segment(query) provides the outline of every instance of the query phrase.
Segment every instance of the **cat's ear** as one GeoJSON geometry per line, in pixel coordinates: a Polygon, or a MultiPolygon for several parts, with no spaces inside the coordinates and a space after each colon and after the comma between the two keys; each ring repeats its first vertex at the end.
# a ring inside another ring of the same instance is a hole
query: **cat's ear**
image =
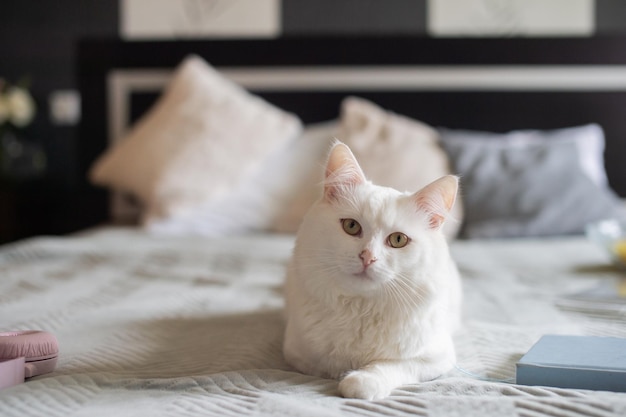
{"type": "Polygon", "coordinates": [[[336,200],[338,194],[366,181],[364,174],[350,148],[341,142],[337,142],[331,149],[326,165],[324,187],[324,198],[329,201],[336,200]]]}
{"type": "Polygon", "coordinates": [[[452,208],[455,202],[458,190],[458,177],[451,175],[446,175],[436,180],[411,196],[413,200],[420,210],[426,212],[429,217],[429,226],[433,229],[438,229],[444,222],[448,214],[452,208]]]}

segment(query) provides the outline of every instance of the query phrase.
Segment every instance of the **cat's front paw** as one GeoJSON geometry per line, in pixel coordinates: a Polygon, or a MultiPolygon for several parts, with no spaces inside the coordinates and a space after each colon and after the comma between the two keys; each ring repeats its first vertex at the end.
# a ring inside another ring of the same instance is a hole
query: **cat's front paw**
{"type": "Polygon", "coordinates": [[[385,398],[391,393],[391,389],[382,381],[373,374],[363,371],[354,371],[346,376],[339,384],[339,390],[342,396],[346,398],[354,398],[370,400],[375,400],[385,398]]]}

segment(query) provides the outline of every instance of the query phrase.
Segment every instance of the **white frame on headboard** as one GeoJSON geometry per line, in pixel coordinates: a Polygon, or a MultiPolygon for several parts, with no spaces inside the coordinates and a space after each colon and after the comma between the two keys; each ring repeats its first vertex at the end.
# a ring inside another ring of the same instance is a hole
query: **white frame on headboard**
{"type": "MultiPolygon", "coordinates": [[[[552,91],[584,92],[589,91],[626,91],[626,65],[596,65],[494,66],[404,66],[338,67],[290,67],[218,68],[222,74],[236,83],[252,91],[366,91],[527,91],[531,92],[552,91]]],[[[140,92],[159,92],[165,87],[172,73],[171,69],[122,69],[109,72],[107,79],[107,90],[109,133],[109,145],[111,146],[123,137],[129,126],[130,94],[140,92]]],[[[114,193],[111,200],[111,213],[114,219],[127,219],[136,215],[136,211],[120,193],[114,193]]]]}
{"type": "MultiPolygon", "coordinates": [[[[458,66],[453,68],[441,66],[363,67],[346,68],[342,67],[305,67],[291,68],[287,67],[243,69],[233,68],[220,68],[220,73],[240,85],[252,91],[314,91],[318,90],[333,91],[462,91],[466,90],[485,91],[626,91],[626,65],[607,65],[581,66],[458,66]]],[[[172,70],[151,70],[127,69],[111,71],[107,79],[108,89],[110,144],[123,136],[128,126],[129,100],[130,94],[140,92],[159,92],[171,77],[172,70]]]]}

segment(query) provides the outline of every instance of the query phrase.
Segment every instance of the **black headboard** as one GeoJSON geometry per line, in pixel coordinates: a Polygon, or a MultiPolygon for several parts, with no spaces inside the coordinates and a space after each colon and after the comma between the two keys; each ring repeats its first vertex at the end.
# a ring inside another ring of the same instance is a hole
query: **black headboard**
{"type": "MultiPolygon", "coordinates": [[[[78,84],[82,95],[83,115],[80,131],[79,165],[83,177],[92,162],[106,147],[109,130],[107,119],[107,78],[114,69],[172,69],[189,54],[200,55],[217,68],[262,68],[269,72],[286,68],[347,70],[358,68],[373,71],[390,67],[394,71],[427,69],[432,73],[446,75],[443,82],[435,76],[432,86],[426,80],[407,88],[391,83],[390,88],[368,87],[367,81],[359,85],[306,88],[293,88],[288,91],[278,88],[268,88],[255,92],[283,109],[295,112],[305,123],[337,118],[340,101],[347,95],[358,95],[372,100],[381,106],[436,126],[485,130],[499,132],[525,128],[547,129],[594,123],[602,125],[606,135],[606,167],[611,186],[622,196],[626,196],[626,169],[621,159],[626,155],[626,38],[549,38],[477,39],[387,38],[282,38],[271,40],[200,40],[145,42],[126,42],[119,40],[83,40],[78,46],[78,84]],[[488,71],[481,76],[488,84],[474,84],[471,78],[456,86],[456,80],[475,69],[488,71]],[[503,84],[489,81],[489,70],[513,70],[503,84]],[[524,74],[525,80],[516,81],[516,71],[524,74]],[[536,80],[534,70],[543,70],[536,80]],[[562,70],[572,68],[572,73],[562,70]]],[[[138,96],[136,101],[146,108],[157,94],[138,96]]]]}

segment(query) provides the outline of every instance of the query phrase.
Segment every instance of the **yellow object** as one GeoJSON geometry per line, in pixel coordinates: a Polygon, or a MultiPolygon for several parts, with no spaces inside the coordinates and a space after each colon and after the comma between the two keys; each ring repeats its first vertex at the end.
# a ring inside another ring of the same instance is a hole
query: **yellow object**
{"type": "Polygon", "coordinates": [[[614,253],[618,256],[621,261],[626,262],[626,239],[623,239],[616,241],[614,245],[613,244],[613,249],[614,253]]]}
{"type": "Polygon", "coordinates": [[[618,284],[618,294],[620,298],[626,298],[626,280],[622,279],[618,284]]]}

